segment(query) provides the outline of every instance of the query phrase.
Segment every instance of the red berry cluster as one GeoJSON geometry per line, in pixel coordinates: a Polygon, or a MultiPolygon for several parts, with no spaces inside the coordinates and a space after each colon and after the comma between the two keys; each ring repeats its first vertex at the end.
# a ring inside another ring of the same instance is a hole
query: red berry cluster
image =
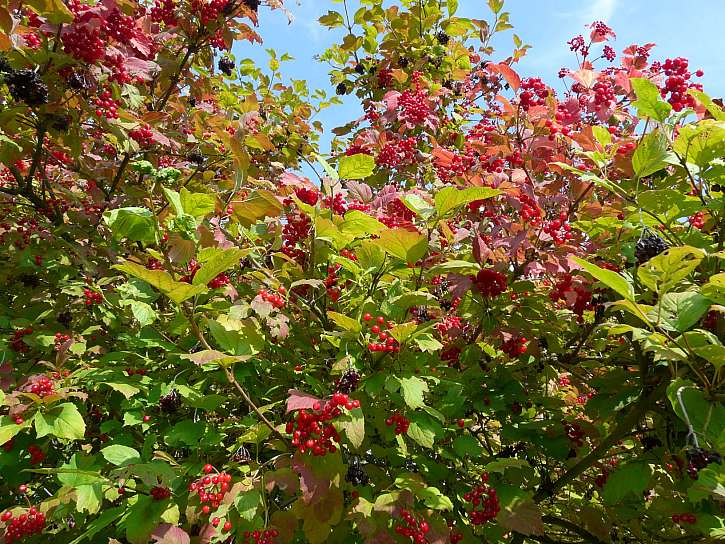
{"type": "Polygon", "coordinates": [[[182,276],[179,280],[181,282],[192,283],[194,277],[197,272],[201,267],[201,266],[195,259],[191,259],[187,265],[187,269],[188,273],[182,276]]]}
{"type": "Polygon", "coordinates": [[[380,151],[376,159],[376,165],[391,169],[395,168],[402,164],[410,162],[415,158],[417,141],[415,137],[407,137],[396,142],[386,143],[380,151]]]}
{"type": "Polygon", "coordinates": [[[400,352],[400,347],[397,341],[386,331],[395,327],[394,321],[388,321],[382,316],[377,316],[373,321],[373,316],[369,313],[365,313],[362,320],[370,325],[370,331],[371,335],[377,336],[378,343],[371,341],[368,345],[368,350],[372,352],[400,352]]]}
{"type": "Polygon", "coordinates": [[[151,489],[150,493],[153,499],[157,501],[165,500],[171,496],[171,492],[168,488],[161,486],[156,486],[151,489]]]}
{"type": "Polygon", "coordinates": [[[630,153],[637,147],[637,144],[634,140],[629,142],[621,142],[617,149],[617,154],[624,156],[628,155],[630,153]]]}
{"type": "Polygon", "coordinates": [[[614,90],[609,80],[599,80],[593,85],[594,97],[594,105],[600,107],[611,107],[615,99],[615,95],[614,90]]]}
{"type": "Polygon", "coordinates": [[[296,244],[308,236],[311,228],[311,221],[307,216],[296,211],[293,211],[286,214],[282,234],[283,244],[281,250],[284,254],[302,264],[306,261],[306,253],[301,249],[296,247],[296,244]]]}
{"type": "Polygon", "coordinates": [[[34,32],[23,34],[21,35],[26,46],[32,49],[37,49],[41,46],[42,42],[38,34],[34,32]]]}
{"type": "Polygon", "coordinates": [[[565,274],[560,281],[556,283],[549,296],[552,301],[563,301],[581,320],[584,311],[593,309],[592,298],[592,293],[589,289],[582,285],[573,283],[573,278],[571,274],[565,274]]]}
{"type": "Polygon", "coordinates": [[[137,375],[141,376],[145,376],[147,371],[145,371],[147,370],[142,368],[140,369],[136,369],[128,368],[125,370],[129,377],[130,376],[137,375]]]}
{"type": "Polygon", "coordinates": [[[540,78],[533,77],[522,80],[521,87],[522,91],[519,98],[520,107],[526,111],[533,106],[540,106],[545,104],[545,100],[549,95],[549,90],[540,78]]]}
{"type": "Polygon", "coordinates": [[[29,462],[33,465],[37,465],[43,462],[45,458],[45,454],[39,446],[35,444],[31,444],[27,449],[27,450],[31,457],[29,462]]]}
{"type": "Polygon", "coordinates": [[[217,21],[222,14],[229,1],[227,0],[212,0],[208,2],[204,2],[203,0],[192,0],[191,5],[192,11],[198,14],[200,21],[203,26],[207,26],[209,23],[217,21]]]}
{"type": "Polygon", "coordinates": [[[528,340],[524,337],[513,337],[503,343],[500,349],[510,357],[514,358],[524,354],[527,350],[527,344],[528,340]]]}
{"type": "Polygon", "coordinates": [[[543,228],[543,232],[551,236],[556,245],[560,245],[573,238],[571,231],[571,225],[567,222],[568,216],[566,212],[561,212],[558,218],[554,220],[545,222],[543,228]]]}
{"type": "Polygon", "coordinates": [[[564,431],[567,437],[572,443],[578,447],[581,447],[583,444],[583,439],[586,435],[585,431],[582,429],[580,424],[576,422],[572,422],[564,421],[563,423],[564,431]]]}
{"type": "Polygon", "coordinates": [[[385,88],[390,87],[393,83],[393,73],[391,69],[380,69],[377,73],[377,83],[380,88],[385,88]]]}
{"type": "Polygon", "coordinates": [[[121,43],[128,44],[136,35],[135,22],[133,17],[125,15],[118,10],[118,8],[114,8],[108,15],[102,25],[102,30],[110,37],[121,43]]]}
{"type": "Polygon", "coordinates": [[[98,118],[102,116],[108,119],[117,119],[119,116],[117,111],[121,104],[119,100],[114,100],[110,89],[105,89],[95,101],[96,108],[95,113],[98,118]]]}
{"type": "Polygon", "coordinates": [[[279,535],[279,531],[276,529],[268,529],[264,530],[244,531],[244,539],[241,544],[275,544],[275,540],[279,535]]]}
{"type": "Polygon", "coordinates": [[[5,511],[0,518],[1,521],[7,524],[5,529],[4,542],[7,544],[11,544],[22,541],[26,537],[41,533],[45,527],[46,521],[45,513],[38,511],[36,507],[32,506],[19,515],[15,516],[9,511],[5,511]]]}
{"type": "Polygon", "coordinates": [[[681,524],[689,524],[691,525],[696,523],[697,519],[695,515],[690,513],[684,513],[682,514],[674,514],[670,517],[674,523],[681,524]]]}
{"type": "Polygon", "coordinates": [[[464,495],[464,500],[472,504],[472,509],[469,515],[473,525],[481,525],[495,518],[500,510],[499,500],[495,488],[488,485],[489,475],[485,472],[481,477],[482,484],[477,486],[464,495]]]}
{"type": "Polygon", "coordinates": [[[407,418],[399,413],[397,412],[385,420],[386,425],[390,427],[391,426],[395,425],[395,434],[399,435],[407,433],[409,428],[410,422],[407,418]]]}
{"type": "Polygon", "coordinates": [[[103,296],[101,293],[93,291],[85,287],[83,291],[84,297],[84,303],[86,306],[90,306],[94,304],[101,304],[103,300],[103,296]]]}
{"type": "Polygon", "coordinates": [[[415,86],[415,90],[408,89],[403,92],[398,99],[398,105],[402,112],[401,118],[415,125],[422,125],[431,114],[431,109],[426,94],[422,91],[420,83],[420,72],[415,72],[412,77],[415,86]]]}
{"type": "Polygon", "coordinates": [[[153,133],[149,124],[146,123],[136,128],[129,131],[129,136],[133,139],[138,142],[141,147],[146,147],[150,146],[153,142],[153,133]]]}
{"type": "Polygon", "coordinates": [[[436,159],[435,166],[438,177],[445,183],[450,183],[454,178],[463,177],[469,172],[476,162],[476,157],[473,150],[467,149],[463,152],[453,151],[452,155],[449,160],[436,159]]]}
{"type": "Polygon", "coordinates": [[[475,275],[477,276],[471,278],[476,289],[484,296],[493,298],[505,292],[507,288],[507,278],[505,274],[496,271],[492,269],[482,269],[475,275]]]}
{"type": "Polygon", "coordinates": [[[31,378],[29,387],[25,388],[32,393],[37,395],[42,398],[50,395],[54,393],[54,385],[53,381],[49,378],[42,375],[31,378]]]}
{"type": "Polygon", "coordinates": [[[111,72],[109,79],[110,81],[114,81],[120,84],[132,83],[133,79],[127,71],[126,69],[124,57],[120,55],[106,55],[104,62],[104,64],[111,72]]]}
{"type": "Polygon", "coordinates": [[[689,224],[694,228],[698,229],[702,229],[705,223],[704,216],[704,211],[699,211],[694,214],[688,218],[689,224]]]}
{"type": "Polygon", "coordinates": [[[319,191],[313,188],[301,187],[295,189],[295,196],[301,201],[311,206],[316,205],[320,195],[319,191]]]}
{"type": "Polygon", "coordinates": [[[324,199],[324,207],[331,209],[335,214],[340,215],[344,215],[347,210],[347,203],[340,192],[333,196],[329,196],[324,199]]]}
{"type": "Polygon", "coordinates": [[[21,339],[25,336],[29,335],[33,333],[33,328],[25,328],[15,331],[10,343],[11,349],[19,353],[26,353],[31,348],[21,339]]]}
{"type": "Polygon", "coordinates": [[[176,4],[175,0],[156,0],[150,11],[150,16],[152,21],[157,23],[162,22],[168,26],[175,26],[177,23],[177,18],[175,14],[176,4]]]}
{"type": "Polygon", "coordinates": [[[197,480],[188,485],[190,493],[197,493],[202,507],[202,513],[206,515],[218,508],[225,495],[231,486],[232,476],[224,472],[212,475],[215,470],[211,464],[205,464],[202,470],[204,475],[197,480]]]}
{"type": "Polygon", "coordinates": [[[423,544],[428,542],[426,535],[430,529],[428,522],[423,518],[421,520],[417,520],[413,514],[405,509],[401,509],[400,513],[403,523],[396,525],[394,529],[397,534],[409,538],[414,544],[423,544]]]}
{"type": "Polygon", "coordinates": [[[439,334],[443,337],[456,335],[457,331],[461,331],[465,328],[465,324],[461,318],[457,316],[445,316],[441,322],[436,323],[435,327],[439,334]]]}
{"type": "Polygon", "coordinates": [[[59,332],[55,334],[54,341],[54,346],[55,350],[60,350],[63,344],[72,338],[70,337],[72,336],[68,335],[59,332]]]}
{"type": "Polygon", "coordinates": [[[343,249],[339,251],[341,256],[353,261],[357,261],[358,259],[356,255],[353,251],[347,249],[343,249]]]}
{"type": "Polygon", "coordinates": [[[281,287],[278,289],[278,293],[273,293],[263,289],[261,289],[258,293],[262,300],[271,304],[276,308],[280,309],[285,307],[285,300],[282,295],[286,292],[285,287],[281,287]]]}
{"type": "Polygon", "coordinates": [[[63,43],[65,53],[69,54],[77,59],[89,64],[93,64],[104,58],[105,54],[105,45],[99,28],[92,28],[87,25],[72,26],[72,28],[63,34],[61,39],[63,43]]]}
{"type": "Polygon", "coordinates": [[[360,407],[360,400],[351,400],[346,393],[335,392],[330,400],[324,403],[317,401],[310,411],[306,410],[299,410],[293,420],[288,422],[286,426],[286,432],[292,434],[292,443],[301,453],[310,452],[317,456],[323,456],[327,453],[334,453],[337,449],[333,441],[340,443],[340,437],[334,426],[330,421],[342,414],[341,407],[349,410],[360,407]]]}
{"type": "Polygon", "coordinates": [[[542,215],[542,211],[541,209],[533,198],[525,194],[520,194],[518,197],[520,204],[519,214],[523,222],[528,223],[533,226],[539,225],[542,215]]]}
{"type": "Polygon", "coordinates": [[[220,273],[207,284],[208,287],[214,289],[220,288],[230,283],[230,279],[225,273],[220,273]]]}
{"type": "Polygon", "coordinates": [[[341,290],[337,287],[336,287],[338,280],[337,272],[341,269],[341,265],[339,264],[327,266],[327,271],[328,275],[323,281],[327,291],[328,296],[332,302],[337,302],[341,295],[341,290]]]}
{"type": "MultiPolygon", "coordinates": [[[[695,107],[695,98],[688,93],[688,89],[695,88],[702,91],[702,86],[699,84],[693,84],[689,81],[692,75],[688,69],[688,60],[684,58],[679,57],[674,59],[666,59],[662,66],[664,73],[667,77],[664,86],[661,90],[661,94],[663,98],[667,98],[673,109],[678,112],[687,107],[695,107]],[[669,92],[669,98],[666,97],[669,92]]],[[[700,70],[695,73],[699,77],[703,74],[700,70]]]]}

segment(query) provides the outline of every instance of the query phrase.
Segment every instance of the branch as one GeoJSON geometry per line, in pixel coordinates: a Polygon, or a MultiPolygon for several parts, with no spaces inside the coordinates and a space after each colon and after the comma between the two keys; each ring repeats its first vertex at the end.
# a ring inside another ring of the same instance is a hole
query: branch
{"type": "Polygon", "coordinates": [[[604,544],[606,543],[585,529],[567,520],[550,515],[542,515],[542,520],[546,523],[564,528],[576,534],[584,539],[588,544],[604,544]]]}

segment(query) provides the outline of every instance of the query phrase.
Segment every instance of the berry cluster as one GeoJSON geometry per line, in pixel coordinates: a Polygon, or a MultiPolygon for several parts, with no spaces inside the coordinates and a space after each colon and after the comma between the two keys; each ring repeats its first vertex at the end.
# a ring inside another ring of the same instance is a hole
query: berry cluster
{"type": "Polygon", "coordinates": [[[22,69],[24,70],[10,71],[3,77],[10,91],[12,98],[17,101],[22,101],[31,106],[36,106],[47,103],[48,99],[48,87],[43,81],[38,73],[29,69],[22,69]]]}
{"type": "Polygon", "coordinates": [[[372,352],[400,352],[400,347],[396,339],[390,335],[387,331],[395,327],[394,321],[386,321],[383,316],[377,316],[373,321],[373,316],[369,313],[363,314],[363,321],[370,325],[370,334],[377,337],[377,342],[371,341],[368,345],[368,350],[372,352]]]}
{"type": "Polygon", "coordinates": [[[146,147],[150,146],[153,142],[154,135],[149,124],[145,123],[129,131],[129,136],[133,139],[138,142],[141,147],[146,147]]]}
{"type": "Polygon", "coordinates": [[[221,72],[228,76],[232,76],[234,72],[235,67],[235,63],[230,57],[226,56],[222,56],[218,62],[218,67],[221,72]]]}
{"type": "Polygon", "coordinates": [[[521,87],[522,91],[519,98],[520,107],[525,111],[526,111],[533,106],[540,106],[545,104],[545,100],[549,95],[549,91],[546,86],[540,78],[533,77],[522,80],[521,87]]]}
{"type": "Polygon", "coordinates": [[[39,446],[35,444],[31,444],[27,449],[27,450],[30,455],[30,463],[33,465],[37,465],[42,463],[45,458],[45,454],[39,446]]]}
{"type": "Polygon", "coordinates": [[[299,200],[308,205],[312,206],[316,205],[321,194],[314,188],[303,187],[295,188],[295,195],[299,200]]]}
{"type": "Polygon", "coordinates": [[[180,407],[182,403],[182,398],[177,389],[172,389],[168,394],[160,396],[159,401],[159,405],[162,412],[167,413],[173,413],[177,411],[180,407]]]}
{"type": "Polygon", "coordinates": [[[639,264],[642,264],[665,251],[669,248],[669,244],[659,236],[648,231],[645,231],[635,245],[635,256],[639,264]]]}
{"type": "Polygon", "coordinates": [[[179,280],[181,282],[192,283],[194,277],[197,272],[201,267],[201,266],[195,259],[191,259],[187,265],[187,274],[183,275],[179,280]]]}
{"type": "Polygon", "coordinates": [[[161,486],[155,486],[150,490],[150,494],[154,500],[159,501],[167,499],[171,496],[171,492],[168,488],[161,486]]]}
{"type": "Polygon", "coordinates": [[[697,479],[699,471],[705,468],[711,463],[720,464],[722,463],[721,455],[715,451],[709,451],[702,448],[691,448],[686,452],[687,462],[688,460],[687,471],[688,475],[693,479],[697,479]]]}
{"type": "Polygon", "coordinates": [[[55,334],[54,339],[54,349],[56,350],[60,350],[64,343],[70,340],[72,336],[68,335],[59,332],[55,334]]]}
{"type": "Polygon", "coordinates": [[[112,96],[111,90],[106,88],[95,101],[96,108],[95,113],[97,117],[104,117],[107,119],[118,119],[119,116],[117,111],[121,104],[120,101],[113,99],[112,96]]]}
{"type": "Polygon", "coordinates": [[[342,249],[341,248],[340,253],[341,256],[353,261],[357,261],[358,259],[356,255],[353,251],[346,249],[342,249]]]}
{"type": "Polygon", "coordinates": [[[503,343],[500,349],[510,357],[514,358],[524,354],[527,350],[527,344],[528,340],[524,337],[513,337],[503,343]]]}
{"type": "Polygon", "coordinates": [[[260,289],[258,293],[262,300],[271,304],[276,308],[280,309],[285,307],[286,302],[283,296],[282,296],[287,290],[283,287],[278,288],[278,293],[274,293],[263,289],[260,289]]]}
{"type": "Polygon", "coordinates": [[[508,288],[506,275],[491,269],[482,269],[477,273],[475,277],[470,277],[476,289],[484,296],[493,298],[505,292],[508,288]]]}
{"type": "Polygon", "coordinates": [[[335,387],[337,392],[348,394],[356,390],[360,379],[360,375],[357,371],[353,369],[348,369],[337,381],[335,387]]]}
{"type": "Polygon", "coordinates": [[[226,493],[231,488],[232,476],[224,472],[212,475],[215,470],[211,464],[205,464],[202,470],[204,475],[197,480],[188,485],[190,493],[197,493],[202,507],[202,513],[206,515],[218,508],[226,493]]]}
{"type": "Polygon", "coordinates": [[[327,453],[333,453],[338,450],[333,441],[340,443],[340,437],[337,431],[330,421],[342,413],[341,407],[349,410],[360,407],[360,400],[351,400],[346,393],[335,392],[329,401],[323,403],[319,401],[315,403],[311,411],[305,410],[298,411],[294,419],[286,424],[286,432],[292,434],[292,445],[298,448],[300,453],[311,452],[317,456],[323,456],[327,453]]]}
{"type": "Polygon", "coordinates": [[[12,544],[20,541],[35,534],[40,534],[45,527],[46,521],[45,513],[38,511],[36,507],[32,506],[15,517],[11,511],[6,511],[0,516],[0,520],[7,524],[5,529],[4,540],[5,544],[12,544]]]}
{"type": "Polygon", "coordinates": [[[557,219],[545,223],[543,227],[543,232],[551,236],[556,245],[560,245],[573,238],[571,231],[571,225],[567,222],[568,216],[566,212],[561,212],[557,219]]]}
{"type": "Polygon", "coordinates": [[[224,12],[226,7],[229,3],[228,0],[212,0],[208,2],[204,2],[203,0],[192,0],[191,6],[192,11],[197,13],[199,17],[202,26],[206,26],[213,22],[217,21],[224,12]]]}
{"type": "MultiPolygon", "coordinates": [[[[661,91],[662,97],[667,99],[673,109],[678,112],[687,107],[695,107],[695,98],[688,93],[688,89],[695,88],[702,91],[702,85],[690,83],[690,79],[692,75],[688,69],[688,60],[684,58],[679,57],[674,59],[666,59],[662,66],[664,73],[667,78],[661,91]]],[[[699,78],[703,75],[702,71],[697,70],[696,74],[699,78]]]]}
{"type": "Polygon", "coordinates": [[[385,144],[376,158],[376,165],[391,169],[395,168],[402,164],[411,162],[415,158],[417,141],[415,137],[408,137],[395,142],[385,144]]]}
{"type": "Polygon", "coordinates": [[[175,26],[177,23],[177,18],[175,13],[176,5],[175,0],[156,0],[150,11],[150,16],[152,21],[157,23],[162,22],[167,26],[175,26]]]}
{"type": "Polygon", "coordinates": [[[489,475],[485,472],[481,477],[482,484],[477,486],[464,495],[464,500],[472,504],[472,509],[469,515],[473,525],[481,525],[495,518],[500,510],[499,500],[495,488],[488,485],[489,475]]]}
{"type": "Polygon", "coordinates": [[[578,317],[581,321],[584,311],[593,309],[592,298],[592,292],[581,283],[573,284],[574,280],[572,274],[564,274],[561,280],[556,283],[549,296],[552,301],[561,301],[571,309],[578,317]]]}
{"type": "Polygon", "coordinates": [[[696,523],[697,519],[695,515],[691,513],[684,513],[682,514],[673,514],[671,517],[672,521],[677,524],[687,524],[692,525],[696,523]]]}
{"type": "Polygon", "coordinates": [[[393,77],[393,70],[385,68],[378,70],[377,75],[377,83],[380,88],[386,88],[392,86],[394,80],[393,77]]]}
{"type": "Polygon", "coordinates": [[[291,258],[296,260],[300,263],[304,263],[306,259],[306,254],[302,249],[296,248],[296,244],[308,236],[311,228],[311,220],[305,215],[294,211],[286,214],[285,221],[282,232],[283,245],[281,251],[291,258]]]}
{"type": "Polygon", "coordinates": [[[410,425],[410,421],[406,417],[401,414],[396,412],[385,421],[386,425],[390,427],[390,426],[395,425],[394,433],[398,435],[407,433],[410,425]]]}
{"type": "Polygon", "coordinates": [[[523,193],[518,196],[520,204],[519,214],[523,222],[528,223],[533,226],[538,226],[542,216],[542,211],[534,199],[523,193]]]}
{"type": "Polygon", "coordinates": [[[583,439],[586,435],[585,431],[581,428],[580,424],[576,422],[572,422],[564,421],[563,423],[564,431],[567,437],[572,443],[578,447],[581,447],[583,444],[583,439]]]}
{"type": "Polygon", "coordinates": [[[209,282],[208,282],[207,286],[212,289],[217,289],[227,285],[230,283],[230,278],[224,273],[219,273],[218,275],[209,282]]]}
{"type": "Polygon", "coordinates": [[[64,52],[83,62],[89,64],[93,64],[104,58],[105,54],[105,43],[101,36],[100,28],[92,28],[87,25],[80,25],[78,26],[72,26],[70,30],[64,33],[61,38],[64,46],[64,52]]]}
{"type": "Polygon", "coordinates": [[[398,99],[398,105],[402,112],[401,119],[408,121],[414,125],[422,125],[431,114],[430,106],[426,94],[421,90],[420,79],[421,73],[415,72],[412,77],[415,86],[415,90],[408,89],[403,92],[398,99]]]}
{"type": "Polygon", "coordinates": [[[691,227],[698,229],[702,229],[705,225],[704,214],[703,210],[697,212],[688,218],[688,221],[691,227]]]}
{"type": "Polygon", "coordinates": [[[19,353],[24,353],[28,352],[30,348],[22,339],[25,336],[29,335],[33,333],[33,328],[25,328],[15,331],[12,338],[10,342],[11,349],[19,353]]]}
{"type": "Polygon", "coordinates": [[[338,193],[333,196],[329,196],[324,199],[324,206],[332,210],[334,214],[340,215],[344,215],[347,210],[347,203],[341,193],[338,193]]]}
{"type": "MultiPolygon", "coordinates": [[[[476,162],[476,157],[474,151],[467,148],[464,152],[453,151],[449,161],[437,157],[434,163],[438,177],[445,183],[450,183],[454,178],[463,177],[469,172],[476,162]]],[[[471,208],[473,210],[480,208],[480,204],[477,208],[473,202],[471,208]]],[[[483,201],[477,201],[480,203],[483,201]]]]}
{"type": "Polygon", "coordinates": [[[275,540],[279,535],[279,531],[276,529],[268,529],[263,531],[257,530],[244,532],[244,539],[241,544],[275,544],[275,540]]]}
{"type": "Polygon", "coordinates": [[[49,378],[43,375],[39,375],[29,379],[30,385],[24,389],[30,392],[37,395],[42,398],[50,395],[54,393],[54,382],[49,378]]]}
{"type": "Polygon", "coordinates": [[[599,80],[594,85],[592,89],[594,92],[594,105],[597,107],[611,108],[615,100],[615,92],[609,80],[599,80]]]}
{"type": "Polygon", "coordinates": [[[401,509],[400,513],[403,523],[396,525],[394,529],[397,534],[409,538],[414,544],[424,544],[428,542],[426,535],[430,529],[428,522],[424,519],[418,520],[408,511],[404,509],[401,509]]]}
{"type": "Polygon", "coordinates": [[[353,457],[348,467],[346,475],[346,481],[350,483],[354,486],[365,486],[369,481],[369,477],[361,465],[358,457],[353,457]]]}
{"type": "Polygon", "coordinates": [[[122,14],[118,8],[113,8],[103,22],[101,27],[107,36],[112,38],[121,43],[126,44],[130,43],[132,39],[136,36],[135,24],[134,17],[122,14]]]}
{"type": "Polygon", "coordinates": [[[103,296],[101,293],[93,291],[85,287],[83,291],[84,297],[84,303],[86,306],[90,306],[94,304],[101,304],[103,300],[103,296]]]}

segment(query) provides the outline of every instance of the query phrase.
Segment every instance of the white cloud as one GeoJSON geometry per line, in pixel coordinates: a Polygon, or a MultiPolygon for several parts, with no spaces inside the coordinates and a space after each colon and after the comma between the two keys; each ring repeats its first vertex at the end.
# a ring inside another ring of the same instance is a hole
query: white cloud
{"type": "Polygon", "coordinates": [[[616,8],[617,0],[597,0],[581,14],[581,17],[587,19],[587,22],[600,21],[608,22],[612,17],[616,8]]]}

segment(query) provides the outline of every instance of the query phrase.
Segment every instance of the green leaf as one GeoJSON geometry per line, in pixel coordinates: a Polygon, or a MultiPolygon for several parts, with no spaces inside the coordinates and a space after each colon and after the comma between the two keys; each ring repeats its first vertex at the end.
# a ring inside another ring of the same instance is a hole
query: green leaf
{"type": "Polygon", "coordinates": [[[104,212],[103,219],[112,232],[115,238],[120,239],[126,238],[131,241],[146,243],[152,243],[156,241],[156,235],[157,225],[155,216],[151,211],[145,208],[137,207],[128,207],[124,208],[118,208],[104,212]]]}
{"type": "Polygon", "coordinates": [[[22,430],[28,426],[26,425],[18,425],[8,416],[0,416],[0,445],[4,444],[14,437],[22,430]]]}
{"type": "Polygon", "coordinates": [[[408,429],[407,435],[413,440],[421,446],[427,448],[433,448],[435,436],[435,431],[421,420],[419,420],[411,423],[408,429]]]}
{"type": "Polygon", "coordinates": [[[639,267],[638,276],[640,280],[645,286],[661,295],[669,291],[690,274],[698,266],[705,256],[704,250],[688,246],[672,247],[651,259],[639,267]]]}
{"type": "Polygon", "coordinates": [[[219,274],[240,263],[239,262],[248,252],[244,250],[231,248],[230,249],[208,248],[204,251],[203,257],[201,254],[199,261],[203,263],[202,267],[198,270],[191,283],[196,286],[204,286],[219,274]]]}
{"type": "Polygon", "coordinates": [[[54,24],[69,23],[73,22],[74,16],[62,0],[29,0],[25,3],[32,8],[37,13],[47,19],[49,23],[54,24]]]}
{"type": "Polygon", "coordinates": [[[695,97],[699,102],[705,106],[705,107],[715,120],[721,121],[725,121],[725,112],[722,107],[717,105],[707,94],[694,88],[689,88],[688,93],[695,97]]]}
{"type": "Polygon", "coordinates": [[[85,526],[86,530],[82,534],[68,544],[79,544],[84,541],[92,538],[101,531],[122,516],[125,511],[125,506],[120,506],[115,508],[105,509],[103,511],[98,517],[88,522],[85,526]]]}
{"type": "Polygon", "coordinates": [[[695,432],[700,436],[715,445],[725,430],[725,407],[720,402],[709,402],[702,391],[689,381],[679,379],[672,382],[667,389],[667,394],[673,409],[680,419],[685,423],[689,420],[695,432]],[[680,397],[687,412],[687,418],[683,411],[680,402],[680,397]]]}
{"type": "Polygon", "coordinates": [[[137,463],[141,460],[139,452],[133,448],[122,445],[111,445],[101,450],[101,453],[108,462],[116,466],[125,466],[129,464],[137,463]]]}
{"type": "Polygon", "coordinates": [[[639,178],[648,176],[662,169],[668,164],[666,160],[670,154],[668,150],[668,141],[666,136],[661,130],[656,130],[645,135],[637,147],[632,158],[632,165],[635,175],[639,178]]]}
{"type": "Polygon", "coordinates": [[[315,155],[316,159],[322,166],[328,176],[335,181],[339,180],[338,174],[327,161],[323,157],[319,155],[315,155]]]}
{"type": "Polygon", "coordinates": [[[641,497],[643,491],[648,488],[652,474],[652,470],[649,464],[641,462],[633,462],[620,467],[610,474],[603,488],[603,498],[606,504],[614,505],[621,502],[626,496],[632,494],[641,497]]]}
{"type": "Polygon", "coordinates": [[[697,123],[687,124],[681,127],[673,144],[673,150],[687,162],[695,164],[701,167],[706,167],[714,159],[725,155],[725,121],[704,120],[697,123]]]}
{"type": "Polygon", "coordinates": [[[606,146],[610,144],[612,140],[612,136],[610,132],[605,127],[598,125],[592,126],[592,131],[596,139],[602,146],[606,146]]]}
{"type": "Polygon", "coordinates": [[[446,496],[436,487],[429,486],[421,489],[416,492],[415,495],[422,500],[427,507],[434,510],[445,511],[449,511],[453,509],[452,501],[446,496]]]}
{"type": "Polygon", "coordinates": [[[259,490],[253,489],[253,490],[237,495],[234,500],[235,507],[240,516],[247,521],[252,521],[254,518],[260,506],[263,506],[262,496],[259,490]]]}
{"type": "Polygon", "coordinates": [[[399,228],[386,230],[381,232],[378,239],[372,241],[390,255],[402,260],[407,263],[414,263],[423,257],[427,250],[428,243],[426,237],[419,233],[410,231],[406,229],[399,228]]]}
{"type": "Polygon", "coordinates": [[[613,271],[601,268],[578,257],[571,257],[571,260],[580,265],[582,268],[596,279],[615,291],[629,301],[634,301],[634,290],[632,285],[621,275],[613,271]]]}
{"type": "Polygon", "coordinates": [[[669,115],[672,109],[671,105],[662,99],[658,88],[654,83],[647,79],[641,78],[629,78],[638,100],[632,104],[637,108],[639,117],[650,117],[661,122],[665,121],[669,115]]]}
{"type": "Polygon", "coordinates": [[[233,355],[240,356],[245,356],[256,355],[264,346],[265,342],[254,322],[250,320],[236,320],[225,316],[221,316],[215,320],[207,320],[207,325],[217,343],[227,352],[233,355]]]}
{"type": "Polygon", "coordinates": [[[354,180],[357,179],[363,179],[369,176],[373,173],[375,166],[375,159],[370,155],[363,153],[341,157],[339,161],[338,170],[340,179],[354,180]]]}
{"type": "Polygon", "coordinates": [[[454,187],[445,187],[435,194],[435,207],[439,216],[443,217],[460,206],[468,204],[474,201],[487,199],[500,194],[500,190],[484,187],[473,187],[462,190],[454,187]]]}
{"type": "Polygon", "coordinates": [[[101,484],[95,484],[91,485],[80,485],[75,487],[76,501],[76,508],[78,512],[86,512],[91,515],[98,513],[103,501],[103,488],[101,484]]]}
{"type": "Polygon", "coordinates": [[[213,194],[201,193],[193,193],[182,187],[180,193],[180,199],[184,212],[197,218],[202,218],[215,211],[216,207],[216,198],[213,194]]]}
{"type": "Polygon", "coordinates": [[[198,442],[204,434],[206,426],[203,421],[195,422],[188,420],[184,420],[177,423],[166,435],[164,439],[167,444],[172,447],[189,446],[198,446],[198,442]]]}
{"type": "Polygon", "coordinates": [[[457,436],[452,445],[453,449],[457,456],[462,457],[469,456],[472,458],[479,458],[483,453],[483,448],[475,437],[469,434],[463,434],[458,436],[457,436]]]}
{"type": "Polygon", "coordinates": [[[671,330],[682,332],[686,331],[696,324],[707,311],[711,304],[710,300],[698,293],[689,291],[691,292],[670,293],[666,293],[651,312],[649,316],[652,321],[656,322],[659,315],[661,325],[665,326],[671,330]]]}
{"type": "Polygon", "coordinates": [[[418,347],[421,351],[426,352],[434,352],[439,350],[443,348],[443,344],[438,341],[435,337],[429,333],[420,333],[422,334],[417,334],[413,337],[413,341],[418,347]]]}
{"type": "Polygon", "coordinates": [[[320,24],[329,28],[336,28],[342,26],[344,23],[344,19],[342,15],[338,12],[332,11],[328,11],[326,15],[321,16],[318,20],[320,24]]]}
{"type": "Polygon", "coordinates": [[[346,414],[337,419],[337,423],[340,429],[344,430],[347,439],[354,449],[359,449],[363,443],[365,435],[365,423],[362,409],[358,408],[351,410],[346,414]]]}
{"type": "Polygon", "coordinates": [[[339,229],[344,234],[357,237],[376,234],[386,229],[388,227],[373,217],[358,210],[351,210],[345,214],[344,220],[339,229]]]}
{"type": "Polygon", "coordinates": [[[164,271],[156,270],[149,270],[137,263],[126,260],[123,264],[112,267],[131,276],[144,280],[169,298],[174,302],[178,304],[200,293],[207,291],[206,285],[192,285],[187,283],[174,281],[170,274],[164,271]]]}
{"type": "Polygon", "coordinates": [[[163,191],[168,201],[172,206],[176,215],[180,217],[185,216],[184,208],[182,203],[181,198],[179,193],[173,190],[164,187],[163,191]]]}
{"type": "Polygon", "coordinates": [[[248,227],[260,220],[266,217],[278,217],[284,208],[281,203],[274,193],[266,190],[256,190],[249,195],[245,200],[239,201],[231,201],[231,205],[233,212],[233,217],[244,226],[248,227]]]}
{"type": "Polygon", "coordinates": [[[725,273],[721,273],[711,276],[709,280],[701,289],[701,293],[714,303],[718,304],[725,305],[725,273]]]}
{"type": "Polygon", "coordinates": [[[402,345],[413,333],[417,328],[417,324],[414,322],[408,322],[397,325],[390,330],[390,335],[398,341],[402,345]]]}
{"type": "Polygon", "coordinates": [[[413,376],[400,379],[401,389],[402,395],[405,402],[411,409],[416,409],[425,405],[424,396],[429,390],[427,383],[418,377],[413,376]]]}
{"type": "Polygon", "coordinates": [[[691,350],[695,352],[694,353],[710,362],[718,371],[725,363],[725,346],[717,344],[712,344],[706,346],[696,347],[691,350]]]}
{"type": "Polygon", "coordinates": [[[151,305],[141,301],[133,300],[125,300],[120,303],[125,306],[130,306],[132,314],[142,327],[152,324],[158,317],[156,312],[151,305]]]}
{"type": "Polygon", "coordinates": [[[4,135],[0,134],[0,161],[4,164],[12,164],[22,156],[22,147],[11,139],[4,135]]]}
{"type": "Polygon", "coordinates": [[[49,435],[71,440],[84,439],[86,425],[80,413],[75,405],[71,403],[63,403],[55,407],[44,414],[40,411],[35,414],[34,420],[36,431],[38,438],[49,435]]]}
{"type": "Polygon", "coordinates": [[[449,16],[450,17],[451,17],[457,12],[458,6],[458,0],[447,0],[447,8],[449,16]]]}
{"type": "Polygon", "coordinates": [[[360,332],[361,328],[360,322],[347,316],[336,312],[331,311],[327,311],[327,316],[339,327],[344,330],[349,331],[356,333],[360,332]]]}

